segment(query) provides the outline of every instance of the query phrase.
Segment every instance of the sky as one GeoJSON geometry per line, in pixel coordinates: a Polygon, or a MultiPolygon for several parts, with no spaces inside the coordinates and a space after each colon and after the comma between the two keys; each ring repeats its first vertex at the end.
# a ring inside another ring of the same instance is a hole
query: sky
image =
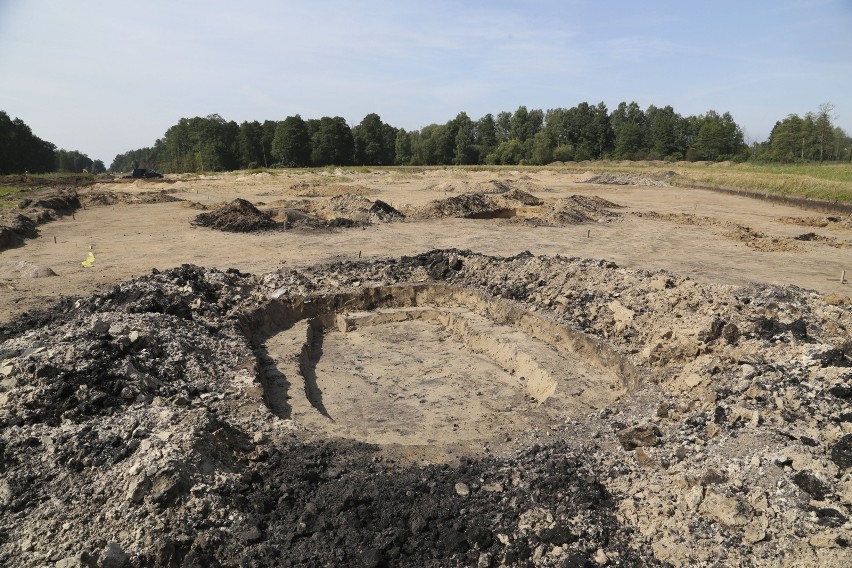
{"type": "Polygon", "coordinates": [[[109,165],[116,154],[151,145],[181,118],[217,114],[230,121],[281,120],[297,113],[305,119],[341,115],[353,127],[368,113],[377,112],[385,123],[410,130],[452,119],[462,110],[473,118],[524,107],[546,109],[604,102],[611,111],[622,101],[636,101],[641,107],[670,105],[682,116],[729,111],[750,142],[766,140],[775,122],[795,113],[801,116],[830,101],[835,106],[835,124],[852,134],[852,0],[717,0],[713,1],[445,0],[277,1],[167,0],[0,0],[0,110],[27,123],[36,135],[67,150],[78,150],[109,165]]]}

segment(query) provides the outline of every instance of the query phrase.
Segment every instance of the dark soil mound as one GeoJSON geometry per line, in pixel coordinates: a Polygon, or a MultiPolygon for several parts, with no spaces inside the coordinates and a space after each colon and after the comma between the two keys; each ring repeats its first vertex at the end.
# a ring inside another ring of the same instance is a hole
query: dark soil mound
{"type": "Polygon", "coordinates": [[[543,204],[543,200],[525,191],[515,188],[501,195],[502,199],[518,201],[528,206],[538,206],[543,204]]]}
{"type": "Polygon", "coordinates": [[[477,193],[475,194],[464,194],[440,200],[434,200],[424,206],[421,212],[424,217],[431,218],[456,217],[467,218],[478,216],[503,209],[491,198],[482,194],[477,193]]]}
{"type": "Polygon", "coordinates": [[[405,215],[384,201],[379,200],[375,200],[369,211],[377,216],[381,221],[391,220],[404,219],[405,215]]]}
{"type": "Polygon", "coordinates": [[[272,228],[277,224],[267,213],[261,211],[249,202],[242,199],[236,199],[212,211],[199,214],[194,221],[195,225],[206,227],[229,232],[252,232],[272,228]]]}
{"type": "Polygon", "coordinates": [[[24,239],[31,238],[35,238],[39,234],[34,221],[27,216],[18,214],[13,218],[7,221],[4,219],[0,218],[0,250],[16,246],[21,243],[24,239]]]}

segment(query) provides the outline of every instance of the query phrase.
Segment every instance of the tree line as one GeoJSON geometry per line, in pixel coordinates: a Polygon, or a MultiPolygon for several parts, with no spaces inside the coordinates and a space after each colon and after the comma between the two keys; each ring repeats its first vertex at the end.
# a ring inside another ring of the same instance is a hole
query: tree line
{"type": "MultiPolygon", "coordinates": [[[[697,116],[681,116],[671,106],[640,108],[636,102],[622,102],[611,113],[603,102],[595,105],[584,102],[572,108],[529,109],[525,106],[472,120],[464,111],[444,124],[432,124],[411,132],[385,124],[377,113],[368,114],[359,124],[350,127],[341,116],[304,120],[299,114],[280,121],[245,121],[239,124],[216,115],[181,119],[151,146],[118,154],[110,166],[111,172],[126,172],[136,165],[168,173],[283,167],[426,165],[542,165],[557,162],[608,159],[688,161],[852,161],[852,139],[841,128],[834,126],[833,105],[827,103],[801,117],[793,113],[775,124],[767,141],[746,145],[742,130],[728,112],[720,114],[712,110],[697,116]]],[[[62,150],[34,135],[26,124],[0,111],[0,173],[104,171],[104,164],[77,151],[62,150]]]]}
{"type": "Polygon", "coordinates": [[[728,112],[720,114],[712,110],[697,116],[680,116],[671,106],[640,108],[636,102],[622,102],[611,113],[603,102],[595,105],[583,102],[574,107],[543,110],[520,106],[516,111],[488,114],[474,121],[463,111],[445,124],[432,124],[412,132],[386,124],[373,112],[351,128],[341,116],[304,120],[299,114],[280,121],[229,122],[218,115],[182,119],[152,146],[118,155],[111,164],[110,171],[127,171],[135,163],[166,172],[215,171],[269,167],[429,165],[524,164],[541,165],[559,161],[576,161],[600,159],[718,161],[770,160],[775,161],[810,160],[849,160],[852,143],[844,131],[832,125],[831,105],[823,105],[819,113],[808,113],[803,120],[793,114],[776,124],[768,141],[750,146],[745,143],[742,130],[728,112]],[[797,154],[791,150],[801,147],[804,138],[804,150],[797,154]]]}
{"type": "Polygon", "coordinates": [[[31,128],[18,118],[12,119],[5,111],[0,111],[0,174],[25,173],[43,173],[60,172],[67,173],[87,171],[91,173],[104,173],[106,169],[102,161],[92,159],[78,151],[69,151],[62,149],[57,149],[55,145],[40,138],[32,133],[31,128]]]}

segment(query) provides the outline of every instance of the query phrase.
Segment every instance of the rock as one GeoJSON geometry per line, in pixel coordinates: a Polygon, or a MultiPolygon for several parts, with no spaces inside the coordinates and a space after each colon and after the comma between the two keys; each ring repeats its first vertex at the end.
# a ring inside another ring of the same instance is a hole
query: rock
{"type": "Polygon", "coordinates": [[[248,529],[240,533],[240,538],[246,542],[251,543],[259,541],[262,537],[262,533],[257,526],[253,526],[248,529]]]}
{"type": "Polygon", "coordinates": [[[650,287],[654,290],[661,291],[667,289],[673,288],[675,285],[674,281],[669,277],[663,274],[659,274],[650,281],[650,287]]]}
{"type": "Polygon", "coordinates": [[[127,562],[129,558],[119,544],[115,542],[109,542],[101,553],[98,565],[101,568],[122,568],[127,562]]]}
{"type": "Polygon", "coordinates": [[[461,482],[457,482],[454,487],[456,494],[460,496],[465,497],[470,494],[470,490],[467,484],[461,482]]]}
{"type": "Polygon", "coordinates": [[[727,323],[721,330],[721,336],[728,344],[732,345],[736,344],[741,334],[738,328],[735,324],[731,323],[727,323]]]}
{"type": "Polygon", "coordinates": [[[372,548],[366,548],[361,553],[359,557],[359,565],[364,568],[379,568],[385,564],[385,559],[382,551],[372,548]]]}
{"type": "Polygon", "coordinates": [[[832,447],[831,454],[831,460],[842,470],[852,467],[852,434],[846,434],[832,447]]]}
{"type": "Polygon", "coordinates": [[[753,508],[747,503],[735,496],[729,497],[722,493],[708,488],[707,493],[700,507],[700,511],[712,517],[724,527],[729,528],[740,527],[745,525],[750,522],[753,516],[753,508]]]}
{"type": "Polygon", "coordinates": [[[142,477],[144,478],[131,480],[127,488],[126,496],[127,500],[136,503],[141,503],[150,485],[150,483],[147,477],[142,477]]]}
{"type": "Polygon", "coordinates": [[[847,505],[852,505],[852,479],[849,479],[838,484],[838,488],[837,492],[841,502],[847,505]]]}
{"type": "Polygon", "coordinates": [[[617,300],[614,300],[608,304],[609,309],[612,311],[615,322],[615,330],[618,334],[632,324],[635,315],[634,311],[629,309],[624,306],[617,300]]]}
{"type": "Polygon", "coordinates": [[[182,478],[177,472],[171,471],[164,471],[157,474],[151,485],[151,500],[156,503],[166,506],[171,505],[180,495],[185,487],[182,478]]]}
{"type": "Polygon", "coordinates": [[[743,532],[743,537],[745,541],[753,544],[761,541],[766,538],[766,530],[768,529],[769,523],[768,519],[766,515],[761,515],[755,517],[745,528],[743,532]]]}
{"type": "Polygon", "coordinates": [[[840,546],[840,541],[841,537],[836,531],[826,531],[812,535],[809,540],[809,544],[815,548],[835,548],[840,546]]]}
{"type": "Polygon", "coordinates": [[[656,446],[660,443],[659,438],[661,434],[656,426],[649,424],[644,424],[623,429],[617,433],[617,437],[622,446],[626,450],[632,450],[638,447],[647,447],[656,446]]]}

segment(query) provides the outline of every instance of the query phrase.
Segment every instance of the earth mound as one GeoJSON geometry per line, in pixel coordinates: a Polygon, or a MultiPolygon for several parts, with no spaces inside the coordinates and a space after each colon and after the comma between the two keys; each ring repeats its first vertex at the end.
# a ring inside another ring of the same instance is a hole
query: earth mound
{"type": "Polygon", "coordinates": [[[420,209],[419,216],[427,218],[459,217],[464,218],[476,218],[484,216],[497,216],[505,208],[501,206],[490,196],[479,193],[470,193],[432,201],[420,209]]]}
{"type": "Polygon", "coordinates": [[[218,207],[212,211],[199,214],[193,221],[195,225],[228,232],[253,232],[273,228],[276,224],[269,214],[261,211],[251,203],[243,199],[236,199],[231,202],[218,207]]]}
{"type": "Polygon", "coordinates": [[[616,173],[607,173],[595,174],[588,172],[585,176],[575,182],[577,183],[640,186],[666,187],[670,186],[669,182],[665,180],[670,177],[669,172],[665,172],[660,176],[664,179],[658,179],[634,174],[616,173]]]}

